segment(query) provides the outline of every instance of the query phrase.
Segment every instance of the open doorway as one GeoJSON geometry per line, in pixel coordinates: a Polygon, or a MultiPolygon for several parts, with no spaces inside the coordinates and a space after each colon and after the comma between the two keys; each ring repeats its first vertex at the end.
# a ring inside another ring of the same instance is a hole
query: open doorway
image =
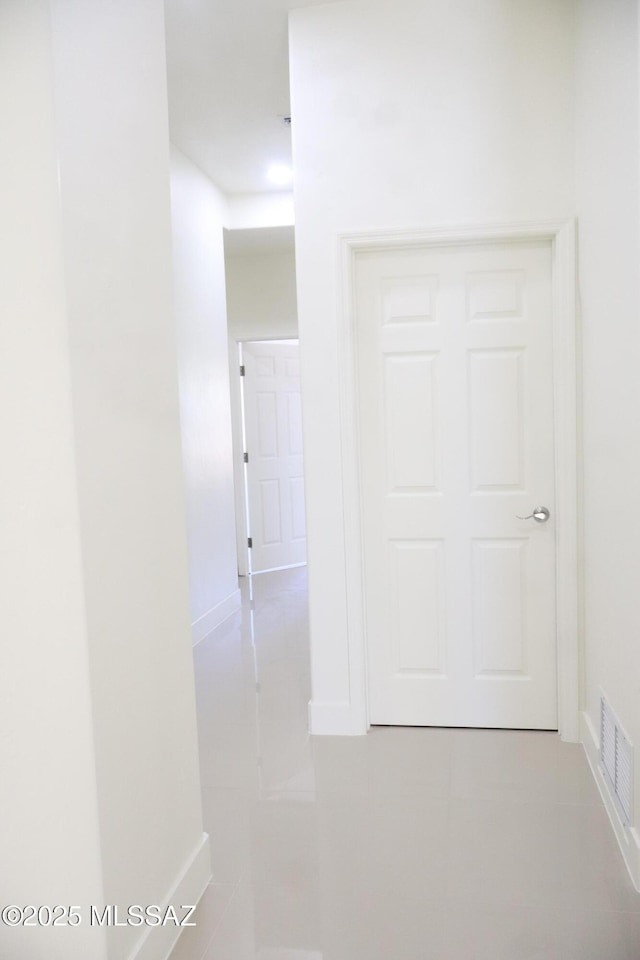
{"type": "Polygon", "coordinates": [[[292,227],[237,229],[225,230],[225,258],[234,458],[238,571],[241,576],[305,564],[306,555],[299,358],[298,354],[294,238],[292,227]]]}
{"type": "Polygon", "coordinates": [[[242,465],[236,464],[236,496],[240,503],[247,527],[247,542],[239,545],[239,560],[249,573],[258,573],[306,564],[306,545],[300,391],[299,348],[297,339],[238,342],[238,367],[240,375],[240,404],[242,439],[242,465]]]}

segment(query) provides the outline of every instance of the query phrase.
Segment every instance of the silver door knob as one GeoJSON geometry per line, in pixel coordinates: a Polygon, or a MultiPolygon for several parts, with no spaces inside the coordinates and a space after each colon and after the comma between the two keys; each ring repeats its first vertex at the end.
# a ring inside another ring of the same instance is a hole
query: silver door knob
{"type": "Polygon", "coordinates": [[[547,507],[541,506],[543,507],[535,507],[533,511],[530,515],[523,517],[517,515],[517,518],[523,520],[533,519],[539,523],[544,523],[550,518],[550,512],[547,507]]]}

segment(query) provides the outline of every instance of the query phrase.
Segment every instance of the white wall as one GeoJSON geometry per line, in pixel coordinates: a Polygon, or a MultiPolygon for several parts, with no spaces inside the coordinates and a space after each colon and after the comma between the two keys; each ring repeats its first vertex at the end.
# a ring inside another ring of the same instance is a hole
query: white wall
{"type": "Polygon", "coordinates": [[[174,146],[171,153],[171,177],[174,303],[177,327],[183,455],[187,507],[192,630],[196,643],[239,606],[240,600],[237,579],[233,476],[223,229],[225,200],[213,183],[174,146]]]}
{"type": "Polygon", "coordinates": [[[287,338],[296,338],[298,334],[295,265],[295,256],[293,252],[226,257],[226,268],[229,337],[236,340],[287,338]]]}
{"type": "MultiPolygon", "coordinates": [[[[579,226],[579,277],[583,333],[584,429],[585,682],[587,725],[585,739],[592,752],[599,733],[599,691],[604,691],[635,744],[640,748],[640,607],[638,603],[638,545],[640,541],[640,514],[636,509],[640,484],[640,327],[638,208],[638,18],[636,0],[580,0],[577,7],[577,210],[579,226]]],[[[626,852],[636,880],[640,885],[640,864],[636,836],[626,852]]],[[[640,764],[636,756],[635,823],[640,825],[640,764]]]]}
{"type": "Polygon", "coordinates": [[[249,194],[233,194],[226,197],[226,226],[230,229],[243,229],[294,225],[294,209],[293,194],[289,190],[272,192],[249,194]]]}
{"type": "Polygon", "coordinates": [[[291,12],[290,35],[299,320],[303,385],[312,659],[312,730],[361,733],[365,728],[360,692],[351,685],[348,659],[337,369],[337,237],[341,232],[572,217],[574,208],[573,53],[573,0],[431,0],[358,0],[291,12]]]}
{"type": "MultiPolygon", "coordinates": [[[[76,492],[70,368],[57,187],[49,9],[47,0],[25,0],[17,4],[0,3],[0,123],[2,128],[0,218],[0,434],[2,438],[2,467],[0,473],[0,688],[0,738],[2,762],[0,872],[1,904],[55,903],[86,905],[103,900],[86,625],[83,595],[79,515],[76,492]]],[[[103,960],[106,956],[105,932],[85,925],[79,929],[11,928],[1,925],[0,955],[15,960],[103,960]]]]}
{"type": "MultiPolygon", "coordinates": [[[[211,875],[202,827],[187,579],[187,561],[174,328],[172,314],[168,139],[162,0],[104,3],[99,0],[28,0],[0,6],[2,124],[6,139],[0,160],[7,190],[3,193],[2,372],[3,410],[2,625],[5,632],[3,676],[9,683],[1,731],[10,738],[3,762],[6,849],[2,852],[3,902],[139,904],[194,901],[211,875]]],[[[130,926],[91,931],[87,913],[81,930],[0,931],[1,955],[33,960],[133,957],[143,932],[130,926]]],[[[159,960],[166,955],[175,931],[157,927],[136,957],[159,960]]]]}

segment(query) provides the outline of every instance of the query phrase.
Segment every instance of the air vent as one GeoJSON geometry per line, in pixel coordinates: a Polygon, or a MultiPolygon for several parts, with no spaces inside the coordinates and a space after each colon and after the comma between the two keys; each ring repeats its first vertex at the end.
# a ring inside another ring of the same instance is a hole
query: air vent
{"type": "Polygon", "coordinates": [[[605,698],[601,697],[600,738],[600,760],[605,779],[613,796],[624,823],[628,825],[632,822],[633,776],[633,747],[622,730],[616,717],[605,698]]]}

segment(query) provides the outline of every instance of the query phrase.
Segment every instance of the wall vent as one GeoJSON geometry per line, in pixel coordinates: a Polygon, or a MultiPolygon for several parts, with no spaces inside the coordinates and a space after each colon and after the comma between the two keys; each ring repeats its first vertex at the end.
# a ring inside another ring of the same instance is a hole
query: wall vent
{"type": "Polygon", "coordinates": [[[621,728],[617,719],[606,699],[602,695],[601,700],[600,731],[600,758],[602,770],[624,824],[628,825],[632,823],[633,797],[633,747],[621,728]]]}

